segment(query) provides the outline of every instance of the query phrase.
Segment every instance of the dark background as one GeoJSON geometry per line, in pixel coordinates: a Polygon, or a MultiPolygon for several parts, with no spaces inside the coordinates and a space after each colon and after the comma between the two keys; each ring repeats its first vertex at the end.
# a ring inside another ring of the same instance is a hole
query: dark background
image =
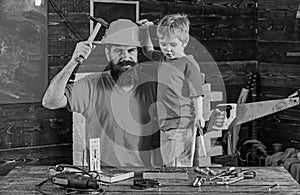
{"type": "Polygon", "coordinates": [[[0,104],[32,102],[40,102],[48,83],[47,49],[47,6],[35,6],[33,1],[27,0],[22,1],[14,0],[2,0],[0,3],[0,104]]]}
{"type": "MultiPolygon", "coordinates": [[[[241,88],[247,80],[250,72],[257,72],[259,77],[257,81],[257,87],[253,97],[256,101],[281,98],[286,97],[300,88],[300,72],[299,57],[293,57],[287,56],[287,52],[300,51],[299,44],[300,26],[296,14],[300,0],[240,0],[236,1],[226,0],[184,1],[150,1],[142,0],[140,4],[140,19],[146,18],[150,20],[160,18],[167,14],[184,12],[189,16],[191,23],[191,35],[204,45],[216,61],[223,77],[226,86],[227,102],[236,102],[241,88]]],[[[60,162],[72,163],[72,115],[65,109],[51,111],[43,108],[40,103],[8,104],[0,105],[0,157],[1,167],[6,166],[3,172],[8,171],[7,167],[22,163],[31,164],[55,164],[60,162]]],[[[89,0],[48,0],[48,75],[49,81],[58,73],[70,58],[76,42],[87,39],[89,32],[89,0]]],[[[243,125],[240,136],[242,140],[250,139],[254,136],[272,150],[272,143],[279,142],[283,144],[283,148],[292,147],[299,148],[300,136],[300,111],[298,106],[276,114],[257,120],[255,127],[256,131],[249,130],[249,125],[243,125]]]]}

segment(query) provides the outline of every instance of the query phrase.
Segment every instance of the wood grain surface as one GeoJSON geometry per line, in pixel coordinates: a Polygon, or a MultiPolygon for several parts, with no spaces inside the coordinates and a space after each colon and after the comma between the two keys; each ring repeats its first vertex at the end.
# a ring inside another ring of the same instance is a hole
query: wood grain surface
{"type": "MultiPolygon", "coordinates": [[[[246,179],[228,186],[215,186],[206,185],[199,187],[193,187],[192,184],[196,176],[196,175],[191,168],[188,172],[189,176],[189,180],[178,180],[174,179],[168,180],[159,180],[162,186],[159,188],[152,188],[145,190],[140,190],[132,189],[131,187],[133,180],[131,179],[125,180],[105,187],[107,194],[157,194],[155,193],[164,194],[194,194],[198,193],[205,194],[217,194],[215,193],[229,194],[296,194],[300,192],[300,188],[298,184],[283,167],[252,167],[250,168],[256,172],[256,177],[253,179],[246,179]],[[279,185],[275,187],[270,191],[267,189],[274,184],[279,185]]],[[[39,194],[33,187],[47,178],[47,166],[28,166],[26,167],[17,167],[0,180],[0,194],[39,194]]],[[[61,194],[65,193],[65,190],[50,183],[47,183],[41,188],[45,191],[51,194],[61,194]]],[[[146,169],[141,168],[129,169],[127,170],[134,170],[136,175],[146,169]]]]}

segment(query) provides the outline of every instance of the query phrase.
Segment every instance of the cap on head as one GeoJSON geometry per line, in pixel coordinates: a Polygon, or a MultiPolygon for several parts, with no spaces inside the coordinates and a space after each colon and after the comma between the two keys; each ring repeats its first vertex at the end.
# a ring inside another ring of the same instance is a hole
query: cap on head
{"type": "Polygon", "coordinates": [[[101,42],[103,44],[115,44],[119,45],[136,46],[141,47],[141,44],[139,40],[139,27],[135,23],[130,20],[126,19],[119,19],[115,21],[114,21],[110,24],[108,29],[107,29],[104,37],[101,42]]]}

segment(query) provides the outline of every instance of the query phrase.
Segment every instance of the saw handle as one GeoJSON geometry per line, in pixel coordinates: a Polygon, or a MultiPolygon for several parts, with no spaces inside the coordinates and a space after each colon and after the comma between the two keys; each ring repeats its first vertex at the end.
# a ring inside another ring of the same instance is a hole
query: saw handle
{"type": "Polygon", "coordinates": [[[220,111],[225,111],[226,114],[223,125],[221,127],[217,127],[214,129],[221,130],[225,130],[229,129],[230,126],[236,117],[237,104],[218,104],[217,107],[220,111]]]}

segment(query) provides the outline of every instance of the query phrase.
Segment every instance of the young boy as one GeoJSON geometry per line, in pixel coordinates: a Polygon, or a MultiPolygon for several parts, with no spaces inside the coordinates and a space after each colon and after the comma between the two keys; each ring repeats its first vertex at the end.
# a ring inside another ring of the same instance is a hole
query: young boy
{"type": "Polygon", "coordinates": [[[186,55],[184,50],[188,43],[189,39],[189,27],[190,23],[186,15],[180,14],[174,14],[166,16],[159,21],[157,28],[157,34],[161,51],[154,50],[149,33],[149,27],[150,23],[146,20],[142,20],[138,22],[141,26],[141,38],[144,55],[153,61],[159,62],[158,71],[157,103],[158,117],[161,133],[161,153],[163,160],[164,166],[174,166],[189,167],[193,165],[193,160],[195,148],[195,143],[196,131],[199,121],[203,128],[205,122],[202,116],[202,99],[204,94],[202,89],[203,81],[202,75],[198,64],[191,55],[186,55]]]}

